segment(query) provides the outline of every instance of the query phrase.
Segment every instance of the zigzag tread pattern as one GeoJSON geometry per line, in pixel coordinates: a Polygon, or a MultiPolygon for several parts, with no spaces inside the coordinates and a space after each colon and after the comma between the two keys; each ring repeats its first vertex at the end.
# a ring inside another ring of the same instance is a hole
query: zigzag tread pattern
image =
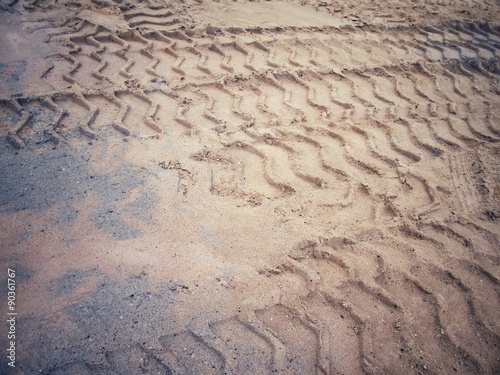
{"type": "MultiPolygon", "coordinates": [[[[449,168],[441,157],[469,150],[482,144],[496,144],[500,138],[494,109],[498,99],[484,84],[498,76],[497,47],[500,39],[489,24],[449,24],[440,29],[429,27],[418,29],[417,37],[408,42],[409,34],[385,35],[379,30],[363,32],[363,40],[349,30],[332,30],[322,33],[303,31],[251,38],[240,36],[228,43],[225,36],[214,36],[202,42],[180,31],[132,31],[117,33],[82,18],[75,32],[49,31],[51,43],[66,43],[68,54],[54,56],[52,68],[43,73],[43,80],[66,83],[65,90],[54,85],[54,91],[26,96],[22,94],[4,98],[3,103],[17,118],[7,130],[7,139],[16,148],[74,141],[79,134],[93,141],[112,129],[125,136],[156,137],[171,133],[183,138],[190,134],[219,154],[225,154],[232,164],[241,163],[244,168],[233,168],[233,172],[249,176],[243,186],[240,182],[230,189],[240,195],[256,194],[267,198],[300,195],[312,187],[315,191],[316,210],[355,206],[360,194],[372,213],[367,217],[379,217],[381,211],[421,217],[437,210],[458,185],[440,183],[438,175],[422,175],[418,166],[432,160],[438,168],[449,168]],[[397,39],[408,41],[404,61],[398,52],[397,39]],[[365,51],[354,56],[368,56],[372,61],[349,60],[355,50],[365,51]],[[480,105],[471,106],[469,95],[481,95],[480,105]],[[420,208],[408,207],[406,202],[420,202],[420,208]],[[464,49],[475,51],[473,56],[462,54],[464,49]],[[117,114],[113,119],[103,119],[109,112],[117,114]],[[220,142],[204,142],[218,135],[220,142]],[[440,51],[442,56],[435,57],[430,49],[440,51]]],[[[213,165],[211,192],[218,192],[217,181],[228,172],[228,165],[213,165]]],[[[142,12],[125,13],[125,19],[135,19],[142,12]]]]}

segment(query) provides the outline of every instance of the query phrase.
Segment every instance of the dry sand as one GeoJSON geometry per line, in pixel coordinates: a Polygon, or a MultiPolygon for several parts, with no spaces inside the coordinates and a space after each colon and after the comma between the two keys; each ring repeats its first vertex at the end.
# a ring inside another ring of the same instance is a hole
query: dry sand
{"type": "MultiPolygon", "coordinates": [[[[1,374],[492,374],[500,374],[500,11],[496,0],[393,0],[377,4],[366,1],[212,1],[2,0],[0,7],[0,267],[2,284],[1,311],[7,319],[7,268],[16,269],[16,368],[10,368],[5,354],[0,357],[1,374]]],[[[8,348],[7,324],[1,325],[0,348],[8,348]]]]}

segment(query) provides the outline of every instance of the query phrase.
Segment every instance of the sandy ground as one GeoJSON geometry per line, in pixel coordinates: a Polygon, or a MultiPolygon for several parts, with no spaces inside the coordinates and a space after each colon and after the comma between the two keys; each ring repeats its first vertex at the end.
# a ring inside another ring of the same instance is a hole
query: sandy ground
{"type": "Polygon", "coordinates": [[[361,1],[213,1],[1,0],[0,5],[0,237],[1,310],[5,321],[16,311],[15,338],[8,338],[10,324],[1,324],[0,348],[15,346],[15,368],[4,353],[0,358],[0,374],[500,374],[500,14],[497,0],[361,1]],[[8,268],[15,271],[15,305],[8,311],[8,268]]]}

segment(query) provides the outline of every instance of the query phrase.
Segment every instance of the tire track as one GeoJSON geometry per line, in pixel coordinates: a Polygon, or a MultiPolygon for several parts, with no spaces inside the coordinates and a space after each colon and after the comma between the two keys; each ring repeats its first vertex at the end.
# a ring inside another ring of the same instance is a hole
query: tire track
{"type": "MultiPolygon", "coordinates": [[[[403,55],[398,52],[402,47],[394,36],[381,35],[383,31],[377,30],[362,33],[364,42],[350,29],[333,30],[337,35],[334,39],[325,32],[313,33],[299,32],[300,37],[289,36],[285,33],[271,38],[266,35],[249,40],[246,36],[234,41],[224,42],[228,39],[224,33],[213,35],[194,33],[191,38],[181,31],[158,30],[154,29],[143,32],[131,31],[125,33],[126,38],[146,44],[146,48],[142,49],[142,55],[150,59],[146,72],[153,72],[169,80],[187,79],[191,81],[213,75],[220,76],[228,73],[247,74],[268,69],[316,69],[333,65],[339,68],[350,67],[378,66],[389,63],[387,57],[391,58],[394,63],[401,61],[417,62],[423,58],[422,52],[432,47],[444,51],[437,43],[447,43],[446,50],[457,52],[448,58],[461,61],[468,59],[479,61],[478,66],[498,57],[490,52],[498,41],[493,33],[481,30],[478,25],[467,31],[469,39],[463,37],[464,32],[457,32],[457,28],[463,29],[462,24],[446,26],[443,31],[430,27],[420,32],[424,39],[416,44],[410,41],[404,45],[407,49],[403,55]],[[163,62],[165,53],[175,57],[176,61],[171,69],[165,67],[161,68],[154,65],[163,62]],[[484,52],[465,56],[461,56],[462,45],[469,47],[473,45],[484,52]],[[435,35],[443,39],[442,35],[454,35],[453,42],[434,40],[435,35]],[[353,61],[353,55],[369,58],[364,61],[353,61]],[[315,56],[315,58],[300,58],[301,62],[295,61],[299,55],[315,56]],[[393,43],[378,43],[382,38],[387,39],[393,43]],[[198,62],[193,65],[192,54],[198,57],[198,62]],[[244,62],[235,57],[239,55],[244,55],[244,62]],[[488,46],[493,43],[487,51],[482,45],[488,46]],[[214,54],[220,62],[215,63],[214,54]],[[316,58],[324,55],[326,60],[316,58]],[[344,62],[345,56],[350,57],[344,62]]],[[[78,23],[66,29],[56,31],[32,26],[31,29],[48,33],[51,39],[64,41],[68,40],[77,44],[85,43],[88,38],[98,40],[110,35],[114,38],[120,38],[120,35],[99,24],[92,24],[85,18],[78,23]]],[[[140,14],[141,10],[132,10],[130,16],[124,15],[126,22],[140,14]]],[[[141,58],[134,54],[127,61],[141,58]]],[[[98,46],[94,54],[100,55],[98,46]]],[[[121,51],[127,54],[135,51],[121,51]]],[[[406,38],[404,34],[398,38],[406,38]]],[[[106,56],[100,56],[106,61],[106,56]]],[[[137,62],[136,66],[143,66],[137,62]]]]}
{"type": "MultiPolygon", "coordinates": [[[[308,366],[324,373],[332,373],[334,369],[339,370],[341,361],[337,362],[326,353],[339,352],[332,348],[325,319],[332,314],[315,315],[314,311],[327,308],[340,308],[341,320],[348,316],[355,324],[348,329],[356,333],[361,357],[360,364],[366,373],[385,371],[403,358],[409,371],[415,365],[433,372],[457,369],[454,358],[444,362],[436,362],[421,355],[417,359],[419,347],[427,353],[437,350],[455,351],[456,358],[463,358],[460,367],[467,373],[473,373],[480,368],[487,373],[493,357],[485,357],[483,352],[469,353],[462,347],[464,340],[455,335],[464,333],[453,326],[454,319],[447,318],[448,303],[455,303],[455,308],[459,306],[457,298],[462,299],[460,310],[468,315],[475,315],[468,297],[468,289],[457,279],[447,273],[429,284],[429,280],[440,273],[415,274],[411,269],[393,270],[383,260],[385,250],[375,251],[373,265],[367,268],[366,254],[357,258],[338,251],[344,246],[353,246],[354,241],[343,238],[320,239],[321,246],[316,242],[311,242],[301,247],[306,253],[301,256],[296,255],[275,273],[267,274],[273,277],[277,276],[283,284],[297,275],[304,280],[304,284],[310,292],[303,292],[305,301],[297,305],[293,296],[289,302],[285,295],[281,303],[265,314],[257,312],[257,317],[279,340],[290,351],[285,332],[277,330],[281,328],[272,322],[299,319],[292,327],[307,327],[314,332],[319,346],[315,354],[300,352],[305,357],[296,357],[295,361],[302,371],[308,366]],[[434,333],[421,331],[412,323],[417,313],[435,321],[438,336],[441,342],[440,347],[429,348],[434,340],[430,338],[434,333]],[[316,271],[328,278],[348,271],[344,283],[338,281],[320,283],[316,271]],[[407,295],[415,293],[415,298],[394,301],[395,295],[407,295]],[[326,272],[321,264],[330,264],[337,268],[337,272],[326,272]],[[386,325],[394,327],[394,337],[386,336],[389,331],[382,328],[386,325]],[[422,304],[411,305],[422,299],[427,302],[428,308],[422,310],[422,304]],[[447,286],[450,292],[437,291],[435,285],[447,286]],[[316,364],[306,365],[306,359],[316,358],[316,364]],[[373,303],[378,304],[376,315],[372,319],[373,303]],[[450,288],[461,292],[453,298],[450,288]],[[344,285],[341,296],[337,296],[340,285],[344,285]],[[452,282],[442,282],[443,278],[452,278],[452,282]],[[285,306],[290,302],[294,305],[294,310],[285,306]],[[328,285],[335,290],[324,290],[324,285],[328,285]],[[388,350],[388,345],[396,345],[393,350],[388,350]],[[398,276],[400,272],[412,276],[398,276]],[[409,332],[420,332],[416,336],[409,332]],[[369,277],[365,272],[372,270],[369,277]],[[362,311],[370,306],[369,311],[362,311]],[[405,292],[399,291],[402,286],[405,292]]],[[[471,329],[476,333],[479,322],[473,319],[471,329]]],[[[491,336],[494,341],[499,337],[491,336]]],[[[312,335],[308,342],[313,340],[312,335]]]]}

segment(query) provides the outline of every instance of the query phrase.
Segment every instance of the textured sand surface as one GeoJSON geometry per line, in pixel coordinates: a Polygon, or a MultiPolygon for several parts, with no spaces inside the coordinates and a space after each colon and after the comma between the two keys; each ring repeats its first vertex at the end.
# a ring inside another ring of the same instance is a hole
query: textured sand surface
{"type": "MultiPolygon", "coordinates": [[[[16,269],[16,368],[9,367],[6,356],[0,357],[0,373],[13,374],[496,374],[500,373],[500,7],[497,1],[391,0],[380,4],[364,1],[214,1],[0,0],[0,270],[4,293],[0,298],[4,317],[7,311],[7,268],[16,269]]],[[[0,348],[8,348],[6,323],[0,331],[0,348]]]]}

